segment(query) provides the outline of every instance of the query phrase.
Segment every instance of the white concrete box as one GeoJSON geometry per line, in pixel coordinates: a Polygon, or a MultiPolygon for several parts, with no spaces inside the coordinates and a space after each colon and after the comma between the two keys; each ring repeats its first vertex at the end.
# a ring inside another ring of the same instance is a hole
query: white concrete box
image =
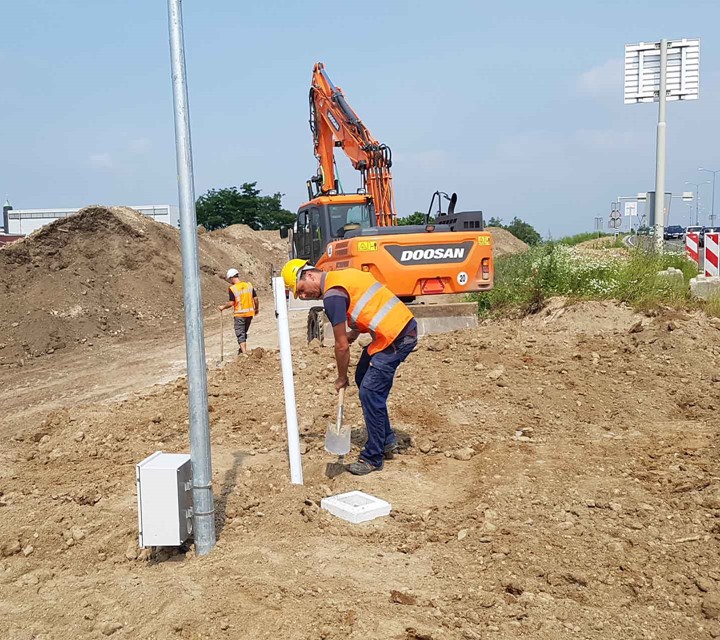
{"type": "Polygon", "coordinates": [[[334,515],[352,523],[358,523],[368,521],[380,517],[388,515],[392,509],[390,503],[369,494],[357,490],[321,499],[321,507],[334,515]]]}
{"type": "Polygon", "coordinates": [[[136,465],[136,472],[139,528],[139,544],[140,548],[156,546],[179,546],[192,536],[192,477],[190,456],[186,454],[174,454],[157,451],[136,465]]]}

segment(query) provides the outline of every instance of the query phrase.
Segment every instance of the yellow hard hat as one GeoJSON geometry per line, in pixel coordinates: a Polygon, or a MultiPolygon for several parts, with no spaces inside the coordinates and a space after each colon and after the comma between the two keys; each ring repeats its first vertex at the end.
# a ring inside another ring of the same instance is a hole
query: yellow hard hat
{"type": "Polygon", "coordinates": [[[298,259],[292,259],[285,264],[281,271],[281,275],[284,281],[286,288],[293,292],[296,298],[297,296],[296,288],[299,276],[304,267],[308,264],[308,260],[298,259]]]}

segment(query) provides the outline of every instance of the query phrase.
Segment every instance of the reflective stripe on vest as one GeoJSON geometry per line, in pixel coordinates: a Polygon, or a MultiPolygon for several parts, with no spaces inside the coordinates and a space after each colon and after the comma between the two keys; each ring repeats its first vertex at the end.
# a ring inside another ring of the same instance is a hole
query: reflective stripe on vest
{"type": "Polygon", "coordinates": [[[325,274],[324,290],[339,286],[347,291],[350,301],[347,316],[349,326],[361,332],[370,333],[373,339],[368,348],[368,354],[373,354],[389,346],[413,317],[409,309],[386,287],[377,281],[371,274],[354,269],[349,268],[338,271],[332,271],[325,274]]]}
{"type": "Polygon", "coordinates": [[[255,313],[253,298],[252,293],[253,289],[251,283],[241,282],[230,286],[229,289],[233,296],[233,311],[235,317],[253,317],[255,313]]]}
{"type": "Polygon", "coordinates": [[[355,323],[357,320],[360,314],[370,300],[382,286],[379,282],[375,282],[360,298],[355,305],[350,317],[351,322],[355,323]]]}
{"type": "Polygon", "coordinates": [[[374,332],[377,328],[382,320],[385,318],[392,308],[401,303],[401,302],[398,298],[393,296],[393,298],[387,301],[379,311],[375,315],[371,321],[369,325],[370,330],[374,332]]]}

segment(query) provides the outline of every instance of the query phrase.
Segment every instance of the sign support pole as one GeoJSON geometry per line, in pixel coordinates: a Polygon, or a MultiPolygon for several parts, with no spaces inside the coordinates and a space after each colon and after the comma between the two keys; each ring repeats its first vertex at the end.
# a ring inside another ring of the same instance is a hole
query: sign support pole
{"type": "Polygon", "coordinates": [[[665,192],[666,152],[666,113],[667,59],[667,39],[661,39],[660,44],[660,78],[656,152],[655,209],[655,242],[657,251],[662,253],[664,246],[664,233],[665,219],[664,214],[665,192]]]}

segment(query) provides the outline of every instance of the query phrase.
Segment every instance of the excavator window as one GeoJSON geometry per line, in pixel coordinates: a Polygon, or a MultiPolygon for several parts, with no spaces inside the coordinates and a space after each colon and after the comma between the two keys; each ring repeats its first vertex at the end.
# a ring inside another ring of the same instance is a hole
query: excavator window
{"type": "Polygon", "coordinates": [[[368,228],[374,224],[370,207],[366,204],[348,204],[346,205],[330,205],[329,208],[331,233],[333,238],[342,238],[350,228],[368,228]]]}
{"type": "Polygon", "coordinates": [[[322,239],[322,234],[320,224],[320,211],[316,208],[312,208],[310,211],[310,233],[312,241],[311,244],[311,262],[314,264],[322,254],[324,250],[324,243],[322,239]]]}
{"type": "Polygon", "coordinates": [[[297,257],[310,260],[311,256],[310,227],[310,221],[308,211],[303,211],[298,215],[297,230],[295,240],[297,257]]]}
{"type": "Polygon", "coordinates": [[[296,257],[309,260],[310,262],[315,263],[323,253],[325,247],[325,243],[322,236],[322,232],[320,220],[320,211],[314,207],[300,212],[298,216],[297,231],[294,239],[296,257]]]}

